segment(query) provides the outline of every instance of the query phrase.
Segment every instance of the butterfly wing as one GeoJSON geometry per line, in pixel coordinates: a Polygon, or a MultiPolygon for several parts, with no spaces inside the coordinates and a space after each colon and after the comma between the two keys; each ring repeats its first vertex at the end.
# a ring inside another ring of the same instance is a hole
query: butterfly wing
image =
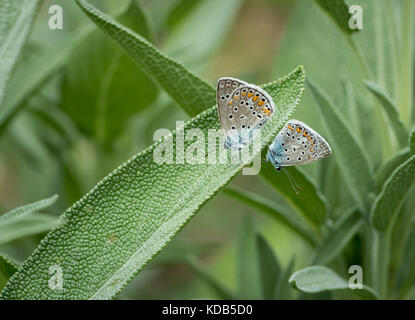
{"type": "Polygon", "coordinates": [[[328,143],[315,131],[305,124],[297,120],[289,120],[281,131],[280,131],[271,148],[274,152],[274,156],[278,158],[278,163],[282,166],[289,166],[309,163],[328,157],[331,153],[331,149],[328,143]]]}
{"type": "Polygon", "coordinates": [[[217,96],[217,103],[219,118],[221,125],[221,127],[224,132],[225,136],[227,132],[231,130],[232,123],[228,121],[229,109],[227,104],[233,92],[238,88],[248,84],[238,79],[227,77],[218,79],[217,90],[216,94],[217,96]]]}
{"type": "MultiPolygon", "coordinates": [[[[271,117],[274,111],[274,107],[272,99],[265,91],[258,87],[241,81],[236,79],[228,78],[221,78],[218,83],[217,97],[218,103],[218,110],[222,128],[226,138],[234,136],[243,131],[259,128],[271,117]]],[[[235,139],[230,140],[235,141],[235,139]]]]}

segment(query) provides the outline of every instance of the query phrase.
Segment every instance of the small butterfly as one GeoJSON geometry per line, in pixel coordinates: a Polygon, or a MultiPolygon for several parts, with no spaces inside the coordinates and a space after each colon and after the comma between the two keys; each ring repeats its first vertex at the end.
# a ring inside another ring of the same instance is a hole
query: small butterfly
{"type": "Polygon", "coordinates": [[[328,157],[332,152],[328,143],[315,131],[305,124],[297,120],[289,120],[275,138],[267,153],[266,160],[271,162],[278,171],[283,167],[309,163],[328,157]]]}
{"type": "Polygon", "coordinates": [[[268,119],[272,116],[274,109],[273,101],[269,95],[263,90],[256,86],[234,78],[226,77],[218,79],[217,90],[217,103],[220,122],[225,136],[225,148],[236,147],[240,149],[251,142],[252,138],[253,129],[260,129],[268,119]]]}

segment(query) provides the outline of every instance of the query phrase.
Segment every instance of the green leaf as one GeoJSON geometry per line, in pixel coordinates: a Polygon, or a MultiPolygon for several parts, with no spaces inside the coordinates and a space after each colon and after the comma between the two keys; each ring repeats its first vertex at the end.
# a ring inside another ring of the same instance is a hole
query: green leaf
{"type": "MultiPolygon", "coordinates": [[[[146,107],[155,100],[157,93],[157,87],[123,51],[120,47],[105,34],[98,30],[94,30],[74,52],[69,60],[62,87],[62,107],[80,129],[85,133],[96,138],[99,142],[104,143],[111,141],[120,133],[131,116],[146,107]]],[[[119,21],[144,37],[149,38],[149,32],[144,15],[138,1],[132,1],[130,7],[119,17],[119,21]]]]}
{"type": "Polygon", "coordinates": [[[262,297],[261,287],[260,268],[258,256],[257,245],[255,237],[255,233],[252,220],[247,217],[244,217],[241,229],[239,232],[239,237],[237,245],[237,267],[236,271],[237,277],[237,299],[261,299],[262,297]]]}
{"type": "Polygon", "coordinates": [[[0,225],[0,246],[15,240],[25,237],[49,231],[59,225],[59,221],[57,217],[49,215],[32,213],[32,214],[26,216],[19,219],[12,220],[9,222],[0,225]]]}
{"type": "Polygon", "coordinates": [[[26,205],[20,206],[4,214],[0,215],[0,226],[7,224],[14,221],[19,220],[31,214],[45,209],[49,207],[55,203],[59,196],[55,195],[49,198],[40,200],[26,205]]]}
{"type": "Polygon", "coordinates": [[[327,264],[337,257],[355,234],[359,230],[363,223],[359,212],[353,209],[350,215],[350,213],[343,215],[343,217],[339,219],[326,237],[321,243],[320,247],[317,249],[316,254],[313,260],[313,264],[327,264]]]}
{"type": "Polygon", "coordinates": [[[346,124],[343,118],[334,107],[328,97],[312,82],[308,78],[307,87],[311,93],[319,110],[328,134],[328,140],[333,148],[333,155],[337,161],[341,170],[344,179],[351,193],[363,211],[368,212],[367,207],[366,200],[369,193],[373,191],[375,186],[373,172],[366,155],[346,124]]]}
{"type": "Polygon", "coordinates": [[[3,0],[0,4],[0,9],[2,21],[0,27],[0,59],[1,63],[0,68],[0,107],[2,104],[5,89],[11,72],[28,35],[37,9],[40,2],[37,0],[3,0]]]}
{"type": "Polygon", "coordinates": [[[257,234],[256,238],[259,263],[260,276],[262,287],[262,298],[269,300],[274,298],[277,282],[281,272],[281,268],[277,259],[272,249],[269,244],[263,236],[257,234]]]}
{"type": "Polygon", "coordinates": [[[261,176],[263,177],[284,196],[287,201],[295,208],[309,221],[315,226],[319,226],[325,221],[326,211],[326,201],[318,190],[316,185],[307,176],[301,169],[293,167],[286,168],[303,191],[298,196],[294,191],[290,181],[285,173],[277,172],[270,162],[266,162],[261,169],[261,176]]]}
{"type": "Polygon", "coordinates": [[[346,280],[342,278],[332,270],[326,267],[317,265],[315,266],[311,266],[296,272],[290,277],[289,282],[292,287],[304,293],[317,293],[325,291],[348,290],[356,294],[362,299],[378,299],[378,295],[376,291],[364,284],[362,289],[350,289],[346,280]]]}
{"type": "Polygon", "coordinates": [[[216,102],[215,90],[208,84],[198,77],[186,70],[182,65],[163,54],[142,36],[123,26],[98,10],[84,0],[76,0],[78,4],[91,20],[95,23],[123,48],[126,52],[149,77],[155,81],[189,114],[193,116],[210,107],[216,102]],[[201,94],[195,94],[196,91],[201,94]]]}
{"type": "Polygon", "coordinates": [[[399,115],[394,103],[385,91],[375,83],[370,81],[365,81],[365,84],[371,93],[372,92],[377,99],[387,115],[393,129],[395,133],[397,139],[401,145],[401,146],[405,146],[408,138],[408,133],[399,115]]]}
{"type": "Polygon", "coordinates": [[[1,253],[0,254],[0,290],[2,289],[7,282],[10,277],[16,272],[19,266],[18,265],[14,260],[1,253]]]}
{"type": "Polygon", "coordinates": [[[286,209],[278,204],[271,201],[254,193],[246,191],[231,187],[227,187],[224,191],[224,193],[244,202],[254,208],[258,209],[267,214],[278,221],[286,226],[299,235],[312,246],[316,245],[317,240],[309,228],[303,223],[294,215],[289,212],[286,212],[286,209]]]}
{"type": "Polygon", "coordinates": [[[411,151],[407,148],[405,148],[393,154],[391,158],[389,159],[378,169],[377,174],[377,183],[379,192],[386,181],[391,175],[394,170],[401,164],[407,160],[411,155],[411,151]]]}
{"type": "Polygon", "coordinates": [[[327,13],[334,21],[342,31],[346,34],[350,34],[359,31],[359,29],[351,29],[349,26],[349,20],[351,16],[349,13],[349,9],[344,0],[314,0],[318,5],[327,12],[327,13]]]}
{"type": "MultiPolygon", "coordinates": [[[[65,212],[61,219],[65,222],[60,227],[49,233],[32,255],[23,265],[4,288],[1,297],[5,299],[39,298],[48,299],[109,299],[117,295],[134,276],[159,252],[199,209],[208,200],[212,197],[234,177],[242,169],[243,165],[229,164],[199,164],[189,165],[171,164],[157,165],[153,159],[153,153],[156,148],[163,150],[166,145],[173,142],[177,134],[183,135],[188,130],[198,128],[206,134],[209,129],[220,130],[216,105],[184,124],[178,131],[160,140],[122,165],[106,177],[86,195],[65,212]],[[48,287],[49,267],[55,265],[62,267],[65,286],[63,290],[52,290],[48,287]]],[[[261,130],[263,149],[268,145],[294,110],[303,93],[304,69],[300,66],[285,78],[263,86],[275,102],[277,112],[261,130]]],[[[185,141],[184,151],[190,146],[191,142],[185,141]]]]}
{"type": "Polygon", "coordinates": [[[233,295],[228,288],[227,288],[219,281],[204,268],[198,262],[194,257],[189,257],[187,261],[189,265],[198,276],[201,279],[216,293],[219,299],[231,300],[235,297],[233,295]]]}
{"type": "Polygon", "coordinates": [[[384,184],[380,193],[377,197],[373,205],[371,213],[371,219],[374,226],[379,230],[385,230],[390,226],[397,214],[410,188],[415,181],[415,154],[398,167],[395,170],[389,178],[384,184]]]}

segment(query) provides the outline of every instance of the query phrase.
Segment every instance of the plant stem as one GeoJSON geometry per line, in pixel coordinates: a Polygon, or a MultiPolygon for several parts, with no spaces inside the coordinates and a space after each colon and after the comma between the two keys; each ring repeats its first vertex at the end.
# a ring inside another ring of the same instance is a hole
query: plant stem
{"type": "Polygon", "coordinates": [[[371,253],[372,251],[371,261],[372,285],[380,294],[381,298],[385,299],[387,295],[388,285],[388,277],[389,255],[389,232],[372,229],[372,244],[371,253]]]}
{"type": "Polygon", "coordinates": [[[402,120],[409,129],[411,122],[412,93],[412,75],[413,69],[412,60],[413,56],[412,51],[412,19],[411,19],[413,8],[413,0],[405,0],[402,21],[402,43],[400,71],[400,83],[397,98],[398,109],[401,114],[402,120]]]}

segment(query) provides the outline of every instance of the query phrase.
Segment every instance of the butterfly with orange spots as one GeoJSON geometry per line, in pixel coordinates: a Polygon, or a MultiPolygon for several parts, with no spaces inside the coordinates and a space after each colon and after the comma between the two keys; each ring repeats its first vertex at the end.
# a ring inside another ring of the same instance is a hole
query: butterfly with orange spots
{"type": "Polygon", "coordinates": [[[249,144],[252,140],[253,129],[261,129],[264,124],[272,115],[274,111],[274,107],[272,99],[264,90],[256,86],[231,77],[226,77],[218,79],[217,90],[217,102],[219,118],[225,137],[225,148],[236,147],[240,149],[249,144]]]}
{"type": "Polygon", "coordinates": [[[309,163],[328,157],[332,152],[330,147],[325,139],[307,125],[297,120],[289,120],[278,134],[270,146],[266,158],[268,162],[269,160],[278,171],[283,167],[309,163]]]}

